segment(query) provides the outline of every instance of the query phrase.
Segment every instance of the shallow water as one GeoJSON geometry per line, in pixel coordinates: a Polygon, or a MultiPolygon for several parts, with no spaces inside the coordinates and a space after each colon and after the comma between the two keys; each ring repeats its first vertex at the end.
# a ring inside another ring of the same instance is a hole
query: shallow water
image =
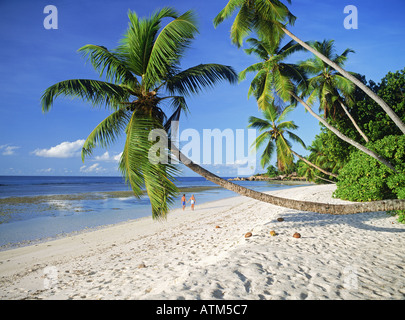
{"type": "MultiPolygon", "coordinates": [[[[150,201],[145,195],[139,199],[135,198],[121,177],[12,177],[0,177],[0,250],[3,249],[56,237],[63,236],[67,234],[101,227],[151,215],[150,201]]],[[[181,208],[180,198],[182,193],[186,194],[187,200],[193,193],[196,198],[196,210],[200,203],[222,199],[239,195],[222,188],[200,177],[180,177],[176,183],[181,192],[171,209],[181,208]]],[[[237,181],[238,184],[260,191],[267,191],[295,187],[290,185],[272,183],[261,181],[237,181]]]]}

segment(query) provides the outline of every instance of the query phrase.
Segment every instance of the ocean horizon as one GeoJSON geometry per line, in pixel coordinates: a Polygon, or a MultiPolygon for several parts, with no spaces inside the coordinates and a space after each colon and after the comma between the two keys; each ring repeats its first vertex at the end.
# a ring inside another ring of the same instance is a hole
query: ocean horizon
{"type": "MultiPolygon", "coordinates": [[[[123,177],[115,176],[0,176],[0,250],[30,244],[64,236],[72,233],[85,231],[140,218],[151,216],[151,209],[149,200],[146,195],[138,199],[134,197],[130,188],[125,182],[123,177]]],[[[180,188],[180,193],[171,209],[181,208],[181,195],[185,193],[188,200],[193,193],[196,199],[196,213],[198,213],[198,204],[238,196],[238,194],[220,187],[202,177],[176,177],[175,183],[180,188]]],[[[290,185],[265,181],[234,181],[234,183],[262,192],[294,187],[297,185],[290,185]]],[[[232,177],[224,177],[228,179],[232,177]]]]}

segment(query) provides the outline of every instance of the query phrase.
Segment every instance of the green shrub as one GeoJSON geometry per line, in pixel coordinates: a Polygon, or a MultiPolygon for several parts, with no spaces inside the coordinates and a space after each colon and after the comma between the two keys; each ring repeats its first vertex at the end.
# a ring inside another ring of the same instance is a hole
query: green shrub
{"type": "Polygon", "coordinates": [[[266,173],[268,177],[272,178],[277,176],[280,175],[280,174],[277,169],[273,165],[269,165],[267,169],[267,173],[266,173]]]}
{"type": "Polygon", "coordinates": [[[375,142],[367,144],[368,148],[375,151],[394,165],[397,172],[397,174],[373,158],[360,151],[356,151],[351,154],[349,162],[340,170],[336,189],[334,196],[341,199],[353,201],[371,201],[396,198],[401,199],[405,199],[405,135],[399,136],[388,136],[375,142]]]}

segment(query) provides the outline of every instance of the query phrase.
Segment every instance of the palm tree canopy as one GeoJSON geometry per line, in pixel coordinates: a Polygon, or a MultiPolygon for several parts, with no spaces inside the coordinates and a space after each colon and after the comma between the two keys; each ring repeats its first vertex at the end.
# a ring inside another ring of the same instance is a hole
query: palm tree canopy
{"type": "Polygon", "coordinates": [[[280,99],[285,102],[292,101],[291,92],[295,92],[297,87],[306,87],[306,76],[299,66],[289,63],[282,62],[292,54],[303,48],[294,41],[291,41],[281,47],[279,41],[275,42],[270,42],[266,40],[258,40],[254,38],[248,38],[247,43],[251,46],[244,51],[249,54],[254,54],[259,58],[260,62],[254,64],[248,67],[239,73],[239,81],[245,80],[248,73],[256,73],[252,81],[248,92],[248,96],[254,95],[257,100],[259,107],[264,110],[267,109],[267,105],[273,101],[280,99]]]}
{"type": "MultiPolygon", "coordinates": [[[[95,106],[104,106],[112,113],[92,131],[84,143],[82,151],[82,159],[91,154],[95,146],[107,147],[116,141],[122,132],[126,132],[126,139],[119,165],[121,171],[136,197],[141,197],[145,189],[152,205],[152,214],[154,218],[165,217],[179,190],[173,182],[178,171],[174,164],[150,161],[149,152],[155,143],[149,139],[149,133],[156,129],[171,131],[171,120],[178,120],[181,114],[188,111],[185,97],[201,92],[204,88],[210,88],[220,81],[237,83],[237,75],[232,67],[218,64],[201,64],[185,70],[180,69],[180,61],[198,31],[194,11],[188,11],[181,15],[172,8],[166,7],[156,11],[149,18],[139,18],[135,12],[128,11],[129,25],[118,47],[111,50],[99,45],[86,45],[78,50],[92,65],[103,80],[79,79],[67,80],[57,83],[45,90],[41,100],[43,113],[49,111],[58,96],[68,96],[78,98],[95,106]],[[164,18],[171,20],[166,24],[161,23],[164,18]]],[[[170,150],[157,151],[170,154],[170,150]]]]}
{"type": "MultiPolygon", "coordinates": [[[[314,101],[318,100],[320,104],[320,109],[324,110],[325,118],[330,114],[335,115],[337,107],[340,110],[337,106],[338,99],[344,99],[348,102],[352,102],[352,95],[354,91],[355,85],[349,80],[340,75],[336,70],[331,67],[319,58],[315,56],[299,63],[299,65],[304,71],[313,76],[312,78],[308,79],[308,86],[306,94],[308,95],[308,104],[313,105],[314,101]]],[[[348,48],[340,55],[336,54],[333,40],[325,40],[322,42],[314,41],[310,43],[313,48],[341,67],[343,67],[348,57],[348,53],[354,53],[354,50],[348,48]]]]}
{"type": "MultiPolygon", "coordinates": [[[[237,13],[231,28],[230,34],[232,42],[239,47],[241,47],[245,38],[254,30],[263,39],[278,39],[283,38],[284,34],[280,27],[290,23],[292,26],[297,18],[290,12],[285,4],[278,0],[229,0],[227,4],[218,14],[213,21],[215,28],[226,19],[230,17],[236,12],[237,13]]],[[[287,4],[291,4],[291,0],[287,0],[287,4]]]]}
{"type": "Polygon", "coordinates": [[[276,151],[277,157],[277,165],[280,171],[284,171],[292,166],[294,157],[291,151],[291,142],[285,138],[286,133],[290,139],[301,144],[305,149],[305,143],[295,134],[290,130],[295,130],[299,127],[292,121],[287,121],[285,120],[287,116],[295,107],[291,105],[280,111],[278,107],[273,104],[269,104],[266,109],[261,111],[265,119],[258,118],[253,116],[249,118],[249,127],[257,129],[262,133],[256,138],[253,145],[257,151],[261,147],[265,146],[261,159],[261,165],[263,168],[269,164],[274,151],[276,151]]]}

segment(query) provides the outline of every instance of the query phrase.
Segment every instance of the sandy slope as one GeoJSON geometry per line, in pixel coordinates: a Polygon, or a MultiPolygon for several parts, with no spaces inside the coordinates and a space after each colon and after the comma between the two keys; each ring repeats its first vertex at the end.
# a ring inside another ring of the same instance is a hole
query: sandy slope
{"type": "MultiPolygon", "coordinates": [[[[242,197],[236,197],[196,206],[196,211],[173,210],[166,222],[156,222],[149,218],[137,220],[94,231],[31,246],[0,252],[0,299],[405,299],[405,227],[385,213],[370,213],[342,216],[335,216],[289,210],[242,197]],[[291,236],[298,231],[302,237],[297,239],[291,236]],[[253,236],[245,239],[245,232],[252,232],[253,236]],[[270,236],[271,229],[277,232],[277,236],[270,236]],[[284,221],[278,222],[277,217],[283,217],[284,221]]],[[[280,196],[312,201],[342,203],[342,201],[330,198],[335,185],[320,185],[271,192],[280,196]]]]}

